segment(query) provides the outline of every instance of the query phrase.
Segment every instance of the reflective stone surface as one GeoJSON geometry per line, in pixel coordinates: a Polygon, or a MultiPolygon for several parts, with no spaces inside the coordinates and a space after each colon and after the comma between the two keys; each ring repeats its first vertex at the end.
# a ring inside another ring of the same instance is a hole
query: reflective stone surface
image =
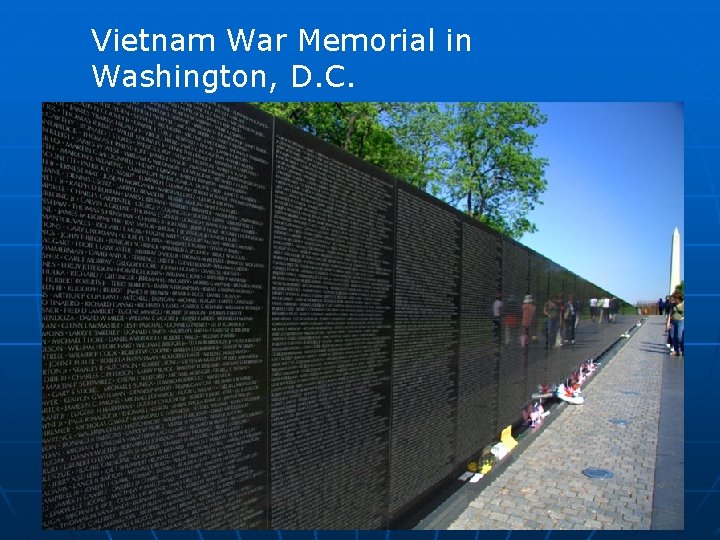
{"type": "Polygon", "coordinates": [[[579,312],[604,292],[547,259],[376,168],[248,106],[219,104],[163,104],[47,103],[43,111],[43,525],[48,528],[155,529],[361,529],[386,527],[462,467],[519,415],[539,384],[559,382],[607,344],[588,342],[560,346],[556,338],[563,330],[560,306],[574,296],[579,312]]]}

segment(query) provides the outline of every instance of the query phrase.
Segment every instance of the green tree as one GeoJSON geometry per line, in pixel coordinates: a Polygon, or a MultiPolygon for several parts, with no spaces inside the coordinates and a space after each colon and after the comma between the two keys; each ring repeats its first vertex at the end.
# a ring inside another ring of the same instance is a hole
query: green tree
{"type": "Polygon", "coordinates": [[[378,116],[377,107],[372,103],[352,103],[330,102],[315,103],[303,102],[291,103],[257,103],[259,107],[317,136],[322,139],[356,155],[364,154],[366,139],[374,124],[378,124],[378,116]]]}
{"type": "Polygon", "coordinates": [[[442,111],[437,103],[387,103],[382,106],[383,121],[401,147],[415,158],[415,169],[408,171],[409,177],[405,179],[417,187],[436,196],[443,190],[449,165],[449,136],[450,118],[446,111],[442,111]]]}
{"type": "Polygon", "coordinates": [[[363,159],[379,166],[391,174],[464,209],[469,215],[514,238],[537,229],[527,217],[548,185],[544,177],[547,160],[533,156],[536,136],[533,130],[547,121],[535,103],[463,103],[444,105],[432,103],[304,103],[258,103],[259,107],[363,159]]]}
{"type": "Polygon", "coordinates": [[[674,292],[682,294],[684,297],[684,280],[682,280],[679,285],[676,286],[674,292]]]}
{"type": "Polygon", "coordinates": [[[255,103],[258,107],[286,121],[315,135],[325,141],[331,143],[356,156],[380,167],[390,173],[413,184],[419,167],[418,158],[399,144],[389,129],[380,122],[381,112],[385,106],[377,103],[353,103],[327,102],[317,103],[299,102],[297,103],[255,103]]]}
{"type": "Polygon", "coordinates": [[[548,120],[535,103],[454,103],[448,107],[452,118],[451,133],[451,171],[448,177],[446,198],[452,205],[462,205],[469,215],[514,238],[520,238],[524,233],[537,231],[536,226],[526,217],[536,204],[541,204],[539,197],[546,189],[547,183],[544,177],[547,160],[533,155],[537,135],[531,131],[548,120]]]}

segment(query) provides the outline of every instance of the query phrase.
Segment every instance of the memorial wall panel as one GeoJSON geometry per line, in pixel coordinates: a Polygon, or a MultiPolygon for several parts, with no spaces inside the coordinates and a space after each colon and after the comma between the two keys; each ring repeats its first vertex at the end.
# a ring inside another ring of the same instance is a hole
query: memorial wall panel
{"type": "Polygon", "coordinates": [[[502,288],[503,292],[501,346],[499,377],[498,429],[502,429],[517,420],[523,406],[528,402],[527,385],[527,349],[523,346],[522,331],[523,301],[529,287],[529,259],[527,249],[507,239],[502,240],[502,288]]]}
{"type": "Polygon", "coordinates": [[[379,528],[385,526],[387,514],[390,407],[390,378],[393,314],[392,308],[395,183],[389,176],[283,123],[276,128],[272,255],[271,332],[271,527],[276,528],[379,528]]]}
{"type": "Polygon", "coordinates": [[[458,369],[457,426],[457,463],[465,462],[497,435],[498,380],[498,365],[500,358],[499,341],[493,338],[492,306],[501,287],[501,276],[500,267],[502,253],[500,235],[478,225],[465,222],[462,227],[461,336],[458,369]]]}
{"type": "Polygon", "coordinates": [[[453,469],[455,446],[457,359],[459,343],[459,310],[461,255],[461,221],[457,215],[434,200],[403,184],[398,184],[397,199],[395,289],[395,332],[393,349],[390,512],[393,516],[419,495],[446,477],[453,469]]]}
{"type": "Polygon", "coordinates": [[[266,526],[265,424],[266,420],[266,343],[267,245],[271,146],[269,116],[207,104],[45,104],[43,112],[43,524],[47,528],[254,528],[266,526]]]}

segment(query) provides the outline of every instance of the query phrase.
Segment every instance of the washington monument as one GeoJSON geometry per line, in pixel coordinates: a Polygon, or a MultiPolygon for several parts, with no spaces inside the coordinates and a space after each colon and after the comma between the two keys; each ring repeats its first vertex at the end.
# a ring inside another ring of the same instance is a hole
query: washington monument
{"type": "Polygon", "coordinates": [[[670,269],[670,294],[674,293],[676,287],[680,285],[681,281],[680,274],[680,235],[677,227],[675,227],[672,238],[671,258],[670,269]]]}

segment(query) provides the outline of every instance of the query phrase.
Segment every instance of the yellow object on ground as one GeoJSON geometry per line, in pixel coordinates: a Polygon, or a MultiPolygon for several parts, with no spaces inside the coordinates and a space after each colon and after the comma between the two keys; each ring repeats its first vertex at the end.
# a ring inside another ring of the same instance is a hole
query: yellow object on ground
{"type": "Polygon", "coordinates": [[[516,440],[511,436],[512,427],[513,426],[509,425],[501,432],[500,441],[505,445],[508,450],[512,450],[518,444],[516,440]]]}

